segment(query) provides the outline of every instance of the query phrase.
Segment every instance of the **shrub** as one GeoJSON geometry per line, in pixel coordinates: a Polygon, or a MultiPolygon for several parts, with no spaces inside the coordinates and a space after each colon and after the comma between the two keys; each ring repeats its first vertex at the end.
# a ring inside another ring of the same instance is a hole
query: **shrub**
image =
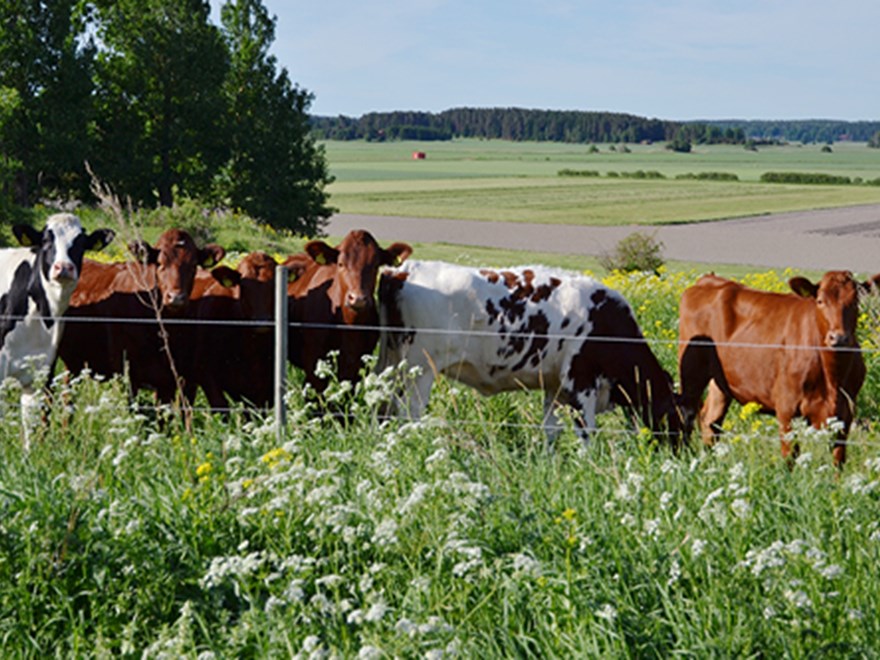
{"type": "Polygon", "coordinates": [[[599,177],[600,173],[595,170],[575,170],[566,168],[558,171],[558,176],[571,177],[599,177]]]}
{"type": "Polygon", "coordinates": [[[821,173],[794,172],[764,172],[760,178],[760,182],[771,183],[808,184],[839,185],[848,185],[852,183],[851,177],[821,173]]]}
{"type": "Polygon", "coordinates": [[[663,243],[657,240],[655,235],[641,232],[634,232],[619,241],[613,252],[601,255],[598,260],[601,266],[610,271],[616,270],[627,272],[637,271],[658,273],[664,262],[662,255],[663,243]]]}
{"type": "Polygon", "coordinates": [[[712,180],[717,181],[739,181],[738,175],[733,173],[721,172],[700,172],[698,173],[690,173],[680,174],[675,177],[677,179],[712,180]]]}

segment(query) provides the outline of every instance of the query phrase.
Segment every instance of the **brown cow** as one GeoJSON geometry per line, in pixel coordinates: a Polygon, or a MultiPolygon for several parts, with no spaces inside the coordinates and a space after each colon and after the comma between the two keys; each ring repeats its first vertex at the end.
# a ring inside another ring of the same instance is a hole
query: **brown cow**
{"type": "Polygon", "coordinates": [[[176,360],[183,372],[187,400],[193,401],[197,386],[201,386],[212,408],[223,409],[228,405],[226,398],[264,408],[271,404],[273,395],[274,319],[274,279],[277,262],[265,252],[254,252],[245,256],[235,270],[222,265],[207,273],[200,273],[197,277],[186,317],[202,323],[172,327],[171,332],[176,360]]]}
{"type": "Polygon", "coordinates": [[[288,356],[291,363],[305,370],[306,381],[321,393],[328,383],[314,372],[318,361],[325,358],[330,351],[338,351],[337,367],[339,379],[356,382],[363,367],[362,357],[374,351],[379,337],[375,290],[381,266],[400,264],[413,252],[407,243],[394,243],[384,250],[366,230],[351,230],[337,247],[332,247],[321,241],[311,241],[305,247],[307,255],[294,255],[285,263],[299,276],[288,285],[290,330],[288,356]]]}
{"type": "Polygon", "coordinates": [[[163,318],[173,318],[181,313],[189,299],[198,266],[209,267],[224,257],[223,247],[211,244],[199,249],[190,235],[181,229],[170,229],[162,234],[154,247],[138,241],[128,246],[139,260],[125,263],[107,264],[86,260],[83,264],[83,271],[66,316],[69,320],[60,346],[59,355],[69,370],[77,375],[87,366],[92,372],[106,376],[124,373],[127,363],[133,394],[142,388],[155,389],[161,402],[174,401],[178,388],[171,370],[156,321],[157,313],[163,318]]]}
{"type": "Polygon", "coordinates": [[[790,463],[799,450],[788,437],[794,416],[803,416],[816,428],[822,427],[829,418],[838,418],[844,425],[833,448],[834,463],[842,467],[846,452],[845,442],[853,419],[856,399],[866,373],[856,336],[859,286],[849,272],[835,271],[826,273],[817,285],[800,276],[788,282],[795,294],[764,293],[712,274],[701,277],[696,284],[686,290],[681,298],[679,360],[683,405],[691,429],[705,386],[710,388],[699,415],[705,444],[713,443],[731,401],[759,403],[763,412],[776,414],[780,428],[782,456],[790,463]]]}

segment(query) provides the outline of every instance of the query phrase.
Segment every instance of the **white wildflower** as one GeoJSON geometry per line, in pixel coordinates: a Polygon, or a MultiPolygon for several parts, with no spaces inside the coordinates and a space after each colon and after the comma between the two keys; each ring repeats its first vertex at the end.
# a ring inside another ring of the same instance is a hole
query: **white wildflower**
{"type": "Polygon", "coordinates": [[[741,499],[735,499],[731,504],[731,509],[738,518],[743,519],[747,518],[751,511],[751,505],[747,500],[739,498],[741,499]]]}
{"type": "Polygon", "coordinates": [[[707,544],[708,543],[704,540],[696,538],[692,540],[692,555],[695,559],[703,554],[707,544]]]}
{"type": "Polygon", "coordinates": [[[357,658],[360,660],[375,660],[383,656],[382,650],[376,647],[368,645],[364,645],[366,646],[361,647],[358,653],[357,658]]]}
{"type": "Polygon", "coordinates": [[[390,518],[386,518],[375,529],[372,540],[374,544],[380,547],[385,547],[395,545],[398,541],[396,534],[398,527],[397,522],[390,518]]]}
{"type": "Polygon", "coordinates": [[[388,606],[383,599],[378,599],[370,608],[366,613],[364,618],[368,622],[376,623],[382,620],[388,610],[388,606]]]}
{"type": "Polygon", "coordinates": [[[595,616],[599,618],[603,619],[610,623],[614,622],[618,614],[616,609],[609,603],[607,603],[599,609],[594,612],[595,616]]]}
{"type": "Polygon", "coordinates": [[[827,579],[834,579],[840,577],[844,572],[842,567],[836,564],[833,564],[826,566],[819,571],[821,575],[827,579]]]}

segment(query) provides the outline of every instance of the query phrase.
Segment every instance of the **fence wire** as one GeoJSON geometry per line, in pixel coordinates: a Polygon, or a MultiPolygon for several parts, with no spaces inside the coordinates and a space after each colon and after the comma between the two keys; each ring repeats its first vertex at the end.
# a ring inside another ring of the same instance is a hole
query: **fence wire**
{"type": "MultiPolygon", "coordinates": [[[[727,347],[754,349],[776,349],[868,354],[880,352],[880,347],[830,347],[823,345],[798,345],[779,343],[737,342],[694,339],[688,340],[641,337],[629,337],[594,335],[577,335],[562,333],[545,333],[491,330],[455,329],[428,327],[404,327],[373,325],[353,325],[299,321],[288,321],[288,328],[330,330],[344,332],[377,332],[389,334],[410,334],[414,332],[429,335],[461,337],[520,339],[543,338],[560,341],[673,346],[679,345],[727,347]]],[[[42,318],[67,324],[90,323],[94,324],[192,326],[257,328],[274,329],[275,322],[243,319],[196,319],[172,317],[157,319],[153,317],[89,317],[47,316],[42,318]]],[[[19,321],[27,317],[20,315],[0,315],[0,321],[14,320],[19,321]]]]}

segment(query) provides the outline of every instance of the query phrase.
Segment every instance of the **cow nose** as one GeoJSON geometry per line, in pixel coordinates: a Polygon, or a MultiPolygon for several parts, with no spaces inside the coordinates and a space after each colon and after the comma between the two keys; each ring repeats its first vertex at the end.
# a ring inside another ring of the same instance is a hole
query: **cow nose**
{"type": "Polygon", "coordinates": [[[76,279],[77,271],[76,273],[76,268],[72,262],[54,262],[51,271],[51,278],[55,280],[68,280],[68,281],[76,279]]]}
{"type": "Polygon", "coordinates": [[[829,331],[826,336],[826,345],[830,347],[840,347],[848,345],[848,333],[829,331]]]}
{"type": "Polygon", "coordinates": [[[178,309],[184,306],[187,299],[186,295],[180,292],[169,291],[165,293],[163,302],[165,307],[172,309],[178,309]]]}
{"type": "Polygon", "coordinates": [[[367,305],[369,299],[366,295],[351,291],[346,294],[345,302],[347,307],[357,311],[364,309],[367,305]]]}

